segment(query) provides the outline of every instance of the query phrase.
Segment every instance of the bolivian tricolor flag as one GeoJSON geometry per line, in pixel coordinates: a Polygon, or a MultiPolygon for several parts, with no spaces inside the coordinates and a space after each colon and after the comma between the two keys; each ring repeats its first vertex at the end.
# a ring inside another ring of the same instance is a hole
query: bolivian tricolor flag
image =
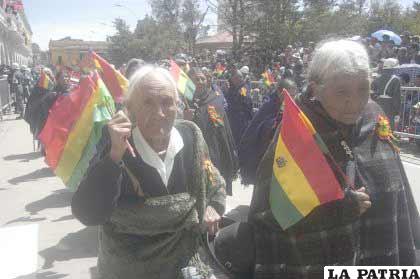
{"type": "Polygon", "coordinates": [[[270,87],[274,82],[275,84],[275,80],[270,70],[266,70],[262,75],[264,81],[264,85],[267,87],[270,87]]]}
{"type": "Polygon", "coordinates": [[[95,67],[102,75],[103,80],[105,83],[107,88],[114,98],[115,102],[121,103],[123,102],[123,98],[128,88],[128,80],[117,70],[103,58],[94,52],[93,51],[89,54],[95,67]]]}
{"type": "Polygon", "coordinates": [[[294,102],[287,91],[284,91],[284,110],[281,129],[278,139],[273,166],[273,174],[270,195],[270,204],[273,215],[282,228],[286,229],[295,224],[309,214],[315,207],[334,200],[342,199],[344,195],[343,191],[324,154],[328,152],[325,145],[310,121],[294,102]]]}
{"type": "Polygon", "coordinates": [[[90,161],[95,153],[96,144],[98,143],[102,135],[102,129],[106,122],[112,118],[111,112],[115,110],[114,100],[96,71],[93,75],[82,79],[79,88],[58,100],[50,112],[46,123],[39,137],[45,147],[46,157],[46,162],[55,173],[71,190],[75,190],[86,172],[90,161]]]}
{"type": "Polygon", "coordinates": [[[38,83],[38,87],[48,90],[50,90],[54,89],[55,86],[54,83],[47,74],[43,71],[42,70],[38,83]]]}
{"type": "Polygon", "coordinates": [[[185,72],[172,60],[170,62],[170,72],[172,76],[177,84],[177,88],[179,93],[183,95],[187,99],[191,101],[193,100],[193,98],[196,88],[194,84],[185,72]]]}

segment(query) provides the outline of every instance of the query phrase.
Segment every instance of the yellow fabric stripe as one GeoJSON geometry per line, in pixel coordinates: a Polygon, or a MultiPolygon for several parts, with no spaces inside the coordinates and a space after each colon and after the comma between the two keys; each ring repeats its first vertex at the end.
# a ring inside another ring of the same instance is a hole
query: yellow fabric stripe
{"type": "Polygon", "coordinates": [[[279,139],[275,154],[275,159],[273,167],[273,171],[277,181],[290,200],[302,215],[305,216],[309,214],[314,208],[320,204],[320,201],[307,180],[304,174],[295,161],[280,137],[279,139]],[[276,161],[279,157],[286,160],[285,166],[279,167],[276,161]]]}
{"type": "Polygon", "coordinates": [[[93,124],[93,114],[95,105],[98,103],[100,96],[100,86],[97,85],[91,97],[77,122],[69,135],[69,136],[57,167],[55,170],[56,175],[62,179],[64,183],[67,183],[70,178],[82,155],[82,153],[89,139],[92,130],[93,124]]]}
{"type": "Polygon", "coordinates": [[[123,93],[124,96],[128,89],[128,81],[120,72],[116,70],[116,76],[119,84],[122,89],[123,93]]]}
{"type": "Polygon", "coordinates": [[[316,134],[316,131],[311,122],[307,117],[306,114],[305,114],[301,111],[300,110],[299,116],[307,128],[309,129],[312,134],[312,135],[316,134]]]}
{"type": "Polygon", "coordinates": [[[178,90],[179,90],[181,94],[185,94],[186,86],[186,84],[188,80],[185,76],[181,74],[178,80],[178,90]]]}

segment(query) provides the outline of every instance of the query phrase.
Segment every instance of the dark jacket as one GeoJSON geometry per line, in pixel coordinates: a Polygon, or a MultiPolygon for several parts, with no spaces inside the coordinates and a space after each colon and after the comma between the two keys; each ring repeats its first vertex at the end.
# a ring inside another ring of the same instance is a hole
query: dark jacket
{"type": "Polygon", "coordinates": [[[249,90],[246,87],[245,83],[240,86],[236,88],[230,87],[228,91],[225,94],[225,98],[228,106],[227,113],[235,142],[235,144],[238,148],[242,136],[249,124],[253,116],[252,99],[251,99],[249,90]],[[241,89],[242,91],[245,94],[241,94],[241,89]]]}
{"type": "Polygon", "coordinates": [[[401,87],[401,83],[400,79],[389,71],[386,71],[379,77],[374,81],[372,85],[374,92],[374,97],[375,101],[379,104],[389,119],[393,124],[394,117],[399,114],[401,106],[401,93],[400,91],[401,87]],[[386,97],[383,96],[385,93],[386,97]],[[389,84],[387,88],[388,82],[389,84]]]}
{"type": "Polygon", "coordinates": [[[110,139],[106,132],[97,147],[98,153],[91,161],[88,171],[72,199],[72,214],[85,225],[99,225],[99,242],[98,269],[102,279],[112,279],[123,278],[127,279],[146,278],[154,279],[167,278],[182,278],[181,268],[192,265],[202,272],[207,267],[198,256],[203,231],[205,210],[210,205],[221,215],[225,212],[225,197],[224,182],[217,170],[209,163],[207,147],[199,129],[193,122],[180,121],[175,125],[184,140],[184,147],[175,157],[174,166],[166,188],[156,170],[144,163],[138,153],[134,159],[127,151],[120,165],[114,162],[109,157],[110,139]]]}
{"type": "Polygon", "coordinates": [[[225,102],[223,95],[217,91],[210,90],[198,98],[194,99],[191,105],[195,109],[195,113],[193,121],[199,126],[203,134],[203,136],[208,146],[210,157],[214,165],[218,168],[226,183],[226,189],[228,194],[232,194],[232,182],[239,168],[236,148],[229,121],[224,108],[225,102]]]}
{"type": "MultiPolygon", "coordinates": [[[[356,186],[366,186],[372,202],[372,207],[363,215],[359,217],[356,210],[356,205],[351,191],[346,191],[345,199],[332,202],[317,207],[308,216],[284,232],[276,222],[271,212],[269,200],[272,171],[276,141],[271,144],[260,165],[254,190],[249,218],[254,228],[256,249],[255,278],[322,278],[324,265],[413,265],[415,261],[415,246],[419,231],[419,215],[401,162],[398,154],[390,143],[379,139],[375,132],[377,117],[384,114],[377,104],[372,101],[368,103],[361,119],[356,125],[344,126],[331,119],[316,101],[304,97],[298,104],[312,122],[315,128],[328,147],[332,155],[344,172],[353,179],[356,186]],[[354,161],[349,157],[341,145],[342,140],[346,141],[354,156],[354,161]]],[[[340,177],[336,171],[336,177],[340,177]]]]}
{"type": "Polygon", "coordinates": [[[282,99],[278,95],[276,91],[270,95],[269,101],[265,102],[255,115],[242,137],[238,150],[242,183],[247,184],[255,184],[256,180],[256,175],[258,166],[263,156],[273,139],[277,127],[281,120],[282,113],[281,111],[282,99]]]}

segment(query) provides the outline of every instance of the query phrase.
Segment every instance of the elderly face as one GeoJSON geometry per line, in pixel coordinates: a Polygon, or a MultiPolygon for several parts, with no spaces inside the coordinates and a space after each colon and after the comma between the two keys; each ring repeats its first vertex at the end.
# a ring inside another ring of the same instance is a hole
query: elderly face
{"type": "Polygon", "coordinates": [[[206,90],[207,86],[207,79],[204,73],[200,72],[198,73],[193,73],[195,74],[191,75],[191,79],[194,83],[196,87],[196,94],[200,95],[201,94],[206,90]]]}
{"type": "Polygon", "coordinates": [[[128,107],[129,111],[135,118],[138,127],[145,138],[151,140],[159,140],[168,138],[175,121],[177,108],[176,107],[175,89],[169,80],[157,73],[150,73],[145,76],[143,84],[136,91],[132,93],[133,95],[129,102],[128,107]]]}
{"type": "Polygon", "coordinates": [[[315,97],[319,100],[323,107],[329,115],[331,117],[337,121],[347,125],[355,124],[361,115],[368,101],[369,97],[370,83],[367,75],[360,75],[354,76],[348,75],[344,75],[340,77],[329,79],[325,84],[316,86],[315,93],[315,97]]]}

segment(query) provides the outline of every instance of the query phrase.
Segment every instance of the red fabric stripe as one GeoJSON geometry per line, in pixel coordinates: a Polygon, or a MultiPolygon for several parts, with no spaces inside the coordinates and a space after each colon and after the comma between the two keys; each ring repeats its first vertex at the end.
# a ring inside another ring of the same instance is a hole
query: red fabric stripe
{"type": "Polygon", "coordinates": [[[170,72],[172,76],[178,84],[178,82],[181,74],[181,70],[179,66],[172,60],[170,61],[170,65],[171,67],[170,72]]]}
{"type": "Polygon", "coordinates": [[[334,200],[343,198],[343,192],[339,183],[321,150],[315,141],[314,136],[306,127],[300,118],[298,113],[303,113],[297,106],[288,94],[285,94],[285,110],[283,116],[281,132],[281,136],[290,153],[301,169],[322,204],[334,200]]]}
{"type": "Polygon", "coordinates": [[[52,169],[56,168],[72,128],[75,123],[80,116],[94,89],[94,81],[89,77],[88,77],[81,80],[80,86],[69,94],[63,95],[58,98],[50,110],[48,119],[42,131],[39,136],[39,138],[45,147],[46,157],[46,162],[52,169]]]}
{"type": "Polygon", "coordinates": [[[106,86],[116,101],[121,101],[123,96],[123,92],[118,80],[115,72],[116,70],[104,59],[94,52],[92,52],[93,58],[97,60],[101,66],[103,71],[103,80],[106,85],[106,86]]]}

